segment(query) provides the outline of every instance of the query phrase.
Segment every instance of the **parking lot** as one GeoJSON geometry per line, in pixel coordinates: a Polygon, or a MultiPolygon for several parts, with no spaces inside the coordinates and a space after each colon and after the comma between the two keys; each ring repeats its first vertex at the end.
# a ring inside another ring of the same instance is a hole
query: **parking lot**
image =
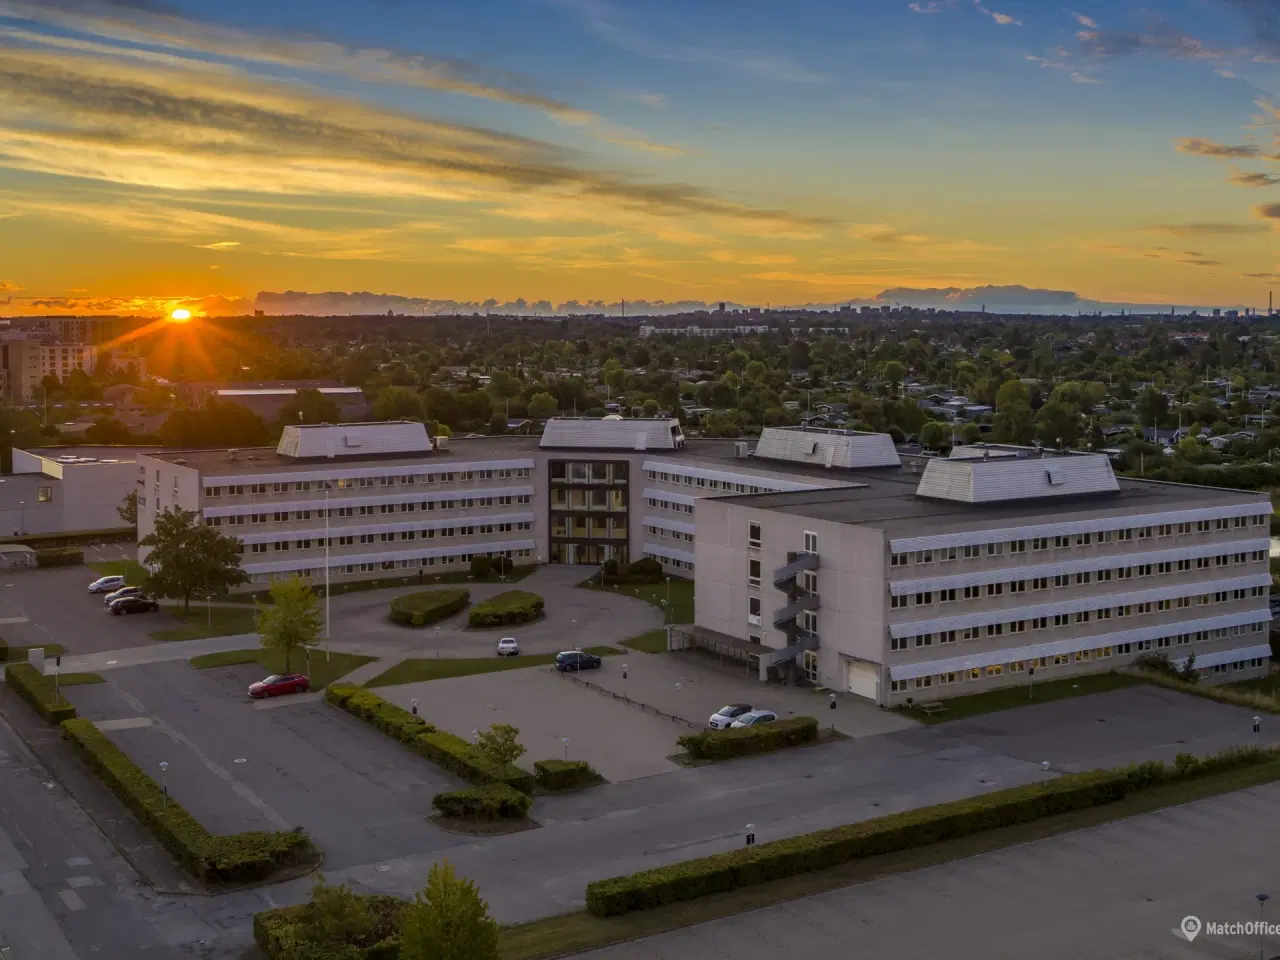
{"type": "Polygon", "coordinates": [[[102,595],[88,594],[87,586],[100,576],[85,565],[11,571],[0,574],[0,635],[11,645],[62,644],[71,653],[92,653],[154,644],[149,632],[182,626],[182,622],[164,611],[112,617],[104,608],[102,595]]]}
{"type": "MultiPolygon", "coordinates": [[[[690,731],[689,727],[614,700],[577,685],[547,668],[530,668],[458,678],[378,688],[378,694],[407,709],[416,697],[420,714],[429,721],[463,737],[497,723],[511,724],[521,731],[520,742],[529,751],[520,762],[530,770],[535,760],[560,759],[568,758],[588,761],[603,777],[614,782],[637,779],[680,769],[667,757],[678,752],[676,738],[690,731]]],[[[593,679],[602,674],[621,673],[620,657],[605,658],[602,668],[583,673],[593,679]]]]}
{"type": "Polygon", "coordinates": [[[261,677],[254,667],[237,667],[196,670],[181,661],[109,670],[104,684],[66,688],[66,692],[83,717],[105,723],[106,733],[156,780],[166,779],[170,794],[215,833],[303,826],[325,853],[326,867],[332,869],[415,853],[428,854],[466,841],[427,823],[433,795],[465,784],[364,724],[316,700],[273,700],[269,709],[258,709],[245,693],[248,683],[261,677]],[[160,762],[170,765],[162,775],[160,762]]]}

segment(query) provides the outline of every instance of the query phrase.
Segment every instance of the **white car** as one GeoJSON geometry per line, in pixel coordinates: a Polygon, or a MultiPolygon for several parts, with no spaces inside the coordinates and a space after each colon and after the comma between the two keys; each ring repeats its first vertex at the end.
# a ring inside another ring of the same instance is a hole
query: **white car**
{"type": "Polygon", "coordinates": [[[519,654],[519,647],[517,639],[513,637],[508,637],[498,640],[496,649],[498,656],[515,656],[519,654]]]}
{"type": "Polygon", "coordinates": [[[89,585],[88,590],[91,594],[106,593],[111,593],[125,586],[125,577],[118,575],[113,575],[100,578],[89,585]]]}
{"type": "Polygon", "coordinates": [[[766,710],[752,710],[734,719],[730,725],[733,728],[738,728],[775,722],[777,720],[777,716],[774,712],[766,710]]]}
{"type": "Polygon", "coordinates": [[[712,729],[728,729],[736,719],[752,711],[752,706],[744,703],[736,703],[724,706],[709,718],[708,727],[712,729]]]}

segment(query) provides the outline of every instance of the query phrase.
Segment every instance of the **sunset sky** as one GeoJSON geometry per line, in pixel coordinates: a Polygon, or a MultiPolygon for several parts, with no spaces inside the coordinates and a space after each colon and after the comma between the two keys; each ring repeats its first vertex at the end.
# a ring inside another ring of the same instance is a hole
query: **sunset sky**
{"type": "Polygon", "coordinates": [[[0,0],[0,305],[2,313],[158,311],[182,302],[207,313],[245,313],[258,291],[362,291],[459,300],[686,300],[786,304],[873,297],[885,288],[1017,285],[1074,291],[1089,300],[1178,304],[1265,304],[1270,283],[1280,283],[1274,228],[1280,221],[1280,10],[1278,0],[1083,0],[1077,7],[1043,0],[645,0],[172,0],[0,0]]]}

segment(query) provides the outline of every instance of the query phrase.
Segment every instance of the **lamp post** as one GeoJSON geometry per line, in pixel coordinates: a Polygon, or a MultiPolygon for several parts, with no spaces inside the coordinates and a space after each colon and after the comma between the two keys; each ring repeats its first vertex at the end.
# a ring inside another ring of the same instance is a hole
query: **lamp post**
{"type": "Polygon", "coordinates": [[[668,576],[665,578],[666,582],[666,600],[667,604],[670,604],[670,590],[671,578],[672,577],[668,576]]]}
{"type": "Polygon", "coordinates": [[[564,747],[564,758],[567,763],[569,756],[569,742],[570,742],[568,737],[564,737],[560,739],[564,747]]]}
{"type": "Polygon", "coordinates": [[[1264,916],[1265,904],[1270,898],[1268,894],[1264,893],[1259,893],[1254,896],[1259,904],[1260,917],[1259,926],[1259,960],[1264,960],[1264,947],[1265,925],[1264,916]]]}
{"type": "Polygon", "coordinates": [[[162,775],[162,806],[167,808],[167,770],[169,766],[168,761],[161,761],[159,765],[162,775]]]}

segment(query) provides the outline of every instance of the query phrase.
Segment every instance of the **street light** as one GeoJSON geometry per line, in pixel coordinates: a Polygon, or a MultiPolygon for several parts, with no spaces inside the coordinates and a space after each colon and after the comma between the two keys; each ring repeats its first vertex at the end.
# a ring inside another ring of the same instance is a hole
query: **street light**
{"type": "Polygon", "coordinates": [[[162,806],[167,808],[167,770],[169,766],[168,761],[161,761],[159,765],[162,773],[162,796],[163,794],[162,806]]]}
{"type": "Polygon", "coordinates": [[[1259,893],[1254,896],[1259,904],[1260,915],[1259,932],[1259,960],[1264,960],[1264,947],[1265,925],[1264,916],[1265,904],[1270,898],[1268,894],[1264,893],[1259,893]]]}
{"type": "Polygon", "coordinates": [[[560,739],[564,747],[564,758],[567,763],[569,756],[569,742],[570,742],[568,737],[564,737],[560,739]]]}

